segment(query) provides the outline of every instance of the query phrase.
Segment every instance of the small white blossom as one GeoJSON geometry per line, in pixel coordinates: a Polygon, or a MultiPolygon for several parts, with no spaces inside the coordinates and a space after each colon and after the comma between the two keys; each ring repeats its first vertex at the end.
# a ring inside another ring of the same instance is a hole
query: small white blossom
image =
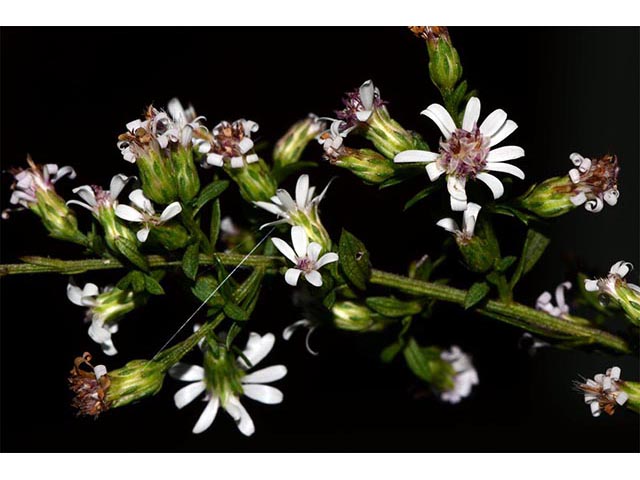
{"type": "Polygon", "coordinates": [[[73,193],[77,193],[84,201],[72,200],[67,201],[67,204],[76,204],[85,208],[95,213],[99,208],[114,208],[118,205],[117,198],[129,180],[136,177],[128,177],[122,174],[116,174],[111,181],[109,190],[103,190],[100,186],[95,186],[84,185],[73,189],[73,193]]]}
{"type": "Polygon", "coordinates": [[[464,398],[470,395],[473,386],[479,384],[479,380],[477,372],[472,364],[471,357],[463,352],[459,347],[454,345],[447,351],[441,351],[441,359],[449,363],[455,372],[455,376],[453,377],[454,387],[446,391],[440,392],[440,396],[441,400],[454,404],[458,403],[464,398]]]}
{"type": "Polygon", "coordinates": [[[565,300],[565,290],[571,289],[572,285],[570,282],[563,282],[556,287],[555,292],[555,297],[556,305],[553,305],[551,293],[547,291],[543,292],[537,299],[536,304],[536,309],[543,311],[555,317],[562,318],[566,318],[569,314],[569,306],[565,300]]]}
{"type": "Polygon", "coordinates": [[[71,166],[65,166],[60,168],[55,164],[36,165],[29,156],[27,160],[30,168],[24,169],[17,169],[9,171],[14,175],[15,182],[12,187],[13,191],[10,198],[10,203],[14,205],[18,204],[26,208],[38,201],[36,195],[38,191],[53,190],[56,182],[66,176],[73,180],[76,176],[76,172],[71,166]]]}
{"type": "Polygon", "coordinates": [[[611,296],[617,299],[617,289],[620,284],[623,283],[629,288],[639,294],[640,294],[640,287],[634,284],[628,283],[623,280],[625,276],[629,273],[633,266],[630,262],[622,261],[618,261],[611,267],[607,277],[596,279],[585,279],[585,290],[592,292],[598,291],[611,296]]]}
{"type": "Polygon", "coordinates": [[[621,370],[618,366],[607,369],[606,374],[596,374],[593,379],[588,379],[584,382],[576,382],[576,387],[584,393],[584,402],[590,406],[591,413],[594,417],[598,417],[603,409],[609,416],[615,412],[615,408],[619,405],[624,405],[628,399],[628,394],[620,390],[619,386],[621,370]]]}
{"type": "Polygon", "coordinates": [[[354,127],[348,128],[347,123],[341,120],[329,119],[331,123],[329,128],[316,137],[318,142],[323,148],[325,158],[331,161],[340,157],[344,152],[343,144],[345,139],[348,134],[354,127]]]}
{"type": "Polygon", "coordinates": [[[367,122],[371,117],[376,109],[383,105],[378,88],[374,86],[372,80],[367,80],[355,91],[347,94],[343,101],[345,108],[341,111],[337,112],[338,118],[345,121],[350,127],[355,126],[360,122],[367,122]]]}
{"type": "Polygon", "coordinates": [[[258,155],[253,151],[254,143],[250,135],[258,131],[260,125],[250,120],[240,119],[232,123],[225,121],[220,122],[210,133],[199,138],[194,143],[200,153],[206,154],[204,167],[210,166],[223,167],[227,163],[233,168],[241,168],[248,164],[259,161],[258,155]]]}
{"type": "Polygon", "coordinates": [[[288,269],[285,274],[285,280],[289,285],[296,286],[300,275],[303,274],[306,280],[313,286],[320,287],[323,283],[321,274],[318,271],[321,267],[329,263],[336,262],[339,258],[337,254],[333,252],[329,252],[319,257],[322,250],[321,245],[315,242],[309,243],[307,234],[304,228],[299,226],[294,226],[291,230],[291,234],[293,249],[283,239],[275,238],[271,239],[276,248],[296,266],[288,269]]]}
{"type": "Polygon", "coordinates": [[[267,384],[279,380],[287,374],[287,368],[283,365],[277,365],[268,367],[249,373],[245,373],[264,359],[272,349],[275,342],[275,336],[270,333],[262,336],[251,331],[243,356],[249,360],[250,365],[246,363],[243,357],[238,357],[234,365],[227,368],[224,374],[234,376],[235,384],[240,386],[240,392],[229,388],[228,381],[220,380],[220,375],[206,371],[202,366],[179,363],[173,366],[168,373],[174,378],[191,383],[176,392],[174,399],[176,406],[180,409],[189,404],[205,391],[206,406],[193,429],[193,433],[197,434],[203,432],[211,426],[220,407],[226,410],[229,415],[234,419],[241,433],[247,436],[253,435],[255,429],[253,420],[240,402],[240,395],[244,395],[252,399],[265,404],[277,404],[282,402],[283,396],[281,391],[267,384]],[[220,381],[216,386],[215,381],[220,381]]]}
{"type": "Polygon", "coordinates": [[[521,169],[506,162],[525,156],[524,150],[517,146],[504,146],[497,148],[492,148],[506,138],[517,129],[517,123],[507,119],[507,114],[501,109],[494,110],[478,127],[477,123],[480,115],[480,100],[474,96],[467,102],[461,128],[457,127],[451,116],[444,107],[434,103],[421,113],[434,121],[441,131],[444,137],[440,142],[439,153],[420,150],[406,150],[396,155],[394,159],[395,163],[426,163],[426,170],[431,181],[436,181],[442,174],[446,175],[451,207],[455,211],[464,211],[467,205],[466,184],[468,179],[482,181],[491,189],[494,199],[500,198],[505,191],[501,181],[489,172],[504,172],[524,180],[525,174],[521,169]]]}
{"type": "Polygon", "coordinates": [[[135,207],[124,205],[117,205],[115,212],[116,216],[124,220],[137,223],[141,223],[143,226],[137,233],[137,237],[140,242],[146,241],[152,226],[160,225],[172,219],[182,211],[180,203],[176,201],[167,206],[159,216],[157,216],[151,201],[146,197],[141,189],[136,189],[130,193],[129,198],[135,207]]]}
{"type": "Polygon", "coordinates": [[[438,221],[437,225],[449,232],[453,234],[459,239],[464,242],[469,240],[473,237],[477,220],[481,206],[472,202],[469,202],[466,207],[463,214],[462,229],[460,229],[456,221],[451,218],[444,218],[438,221]]]}
{"type": "Polygon", "coordinates": [[[596,213],[602,210],[605,202],[611,206],[616,205],[619,197],[619,192],[617,186],[617,179],[619,171],[617,157],[609,155],[593,160],[584,157],[578,153],[571,153],[570,159],[576,168],[569,170],[569,176],[573,184],[573,195],[570,199],[573,204],[578,206],[584,204],[587,211],[596,213]]]}

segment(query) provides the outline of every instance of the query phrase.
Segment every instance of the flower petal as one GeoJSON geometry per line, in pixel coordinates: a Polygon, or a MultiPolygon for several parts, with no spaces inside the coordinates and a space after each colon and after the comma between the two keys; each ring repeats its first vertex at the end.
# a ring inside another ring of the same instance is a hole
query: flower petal
{"type": "Polygon", "coordinates": [[[267,367],[248,374],[242,378],[242,383],[248,384],[255,383],[268,383],[276,381],[282,378],[287,375],[287,368],[283,365],[275,365],[273,366],[267,367]]]}
{"type": "Polygon", "coordinates": [[[244,394],[248,397],[259,402],[266,404],[280,404],[283,400],[283,393],[278,389],[269,385],[253,384],[247,384],[243,386],[244,394]]]}
{"type": "Polygon", "coordinates": [[[462,125],[462,129],[471,132],[476,124],[480,115],[480,100],[476,97],[472,97],[467,103],[464,114],[462,125]]]}
{"type": "Polygon", "coordinates": [[[462,226],[463,230],[468,236],[472,236],[474,232],[477,218],[482,207],[474,202],[469,202],[463,214],[463,219],[462,226]]]}
{"type": "Polygon", "coordinates": [[[86,306],[82,302],[82,289],[78,286],[71,284],[67,284],[67,296],[70,301],[74,304],[80,306],[86,306]]]}
{"type": "Polygon", "coordinates": [[[456,129],[455,123],[448,111],[441,105],[434,103],[421,112],[421,114],[426,116],[436,123],[436,124],[446,139],[449,139],[451,135],[456,129]]]}
{"type": "Polygon", "coordinates": [[[235,411],[236,416],[232,415],[236,421],[239,431],[246,436],[251,436],[255,431],[255,427],[253,422],[250,416],[246,410],[240,402],[236,397],[231,397],[228,401],[225,409],[231,414],[228,407],[232,407],[235,411]]]}
{"type": "Polygon", "coordinates": [[[155,211],[151,202],[144,194],[143,189],[134,189],[129,195],[129,199],[138,209],[153,215],[155,211]]]}
{"type": "Polygon", "coordinates": [[[212,424],[217,414],[219,407],[219,399],[216,395],[212,395],[206,406],[193,429],[191,433],[197,434],[201,433],[208,429],[212,424]]]}
{"type": "Polygon", "coordinates": [[[205,391],[206,385],[204,381],[198,381],[185,386],[177,391],[174,396],[174,403],[179,410],[190,403],[203,392],[205,391]]]}
{"type": "Polygon", "coordinates": [[[296,268],[289,268],[285,273],[285,279],[286,283],[292,286],[296,286],[300,275],[303,271],[296,268]]]}
{"type": "Polygon", "coordinates": [[[394,163],[426,163],[435,161],[439,157],[438,153],[421,150],[406,150],[397,154],[394,158],[394,163]]]}
{"type": "Polygon", "coordinates": [[[592,279],[585,279],[585,290],[590,292],[594,292],[599,290],[598,280],[592,279]]]}
{"type": "Polygon", "coordinates": [[[244,154],[253,148],[254,144],[254,143],[249,137],[245,137],[238,143],[238,147],[241,153],[244,154]]]}
{"type": "Polygon", "coordinates": [[[255,201],[254,204],[259,207],[271,213],[278,215],[282,215],[283,213],[282,209],[279,206],[269,202],[261,201],[255,201]]]}
{"type": "Polygon", "coordinates": [[[303,173],[298,179],[296,185],[295,193],[295,197],[296,203],[299,209],[304,209],[306,206],[308,196],[309,186],[309,176],[303,173]]]}
{"type": "Polygon", "coordinates": [[[522,180],[525,178],[525,174],[523,170],[516,166],[508,163],[488,163],[485,167],[485,171],[496,171],[510,174],[522,180]]]}
{"type": "Polygon", "coordinates": [[[454,233],[460,231],[459,227],[457,223],[454,219],[450,218],[443,218],[436,223],[437,226],[439,226],[449,232],[454,233]]]}
{"type": "Polygon", "coordinates": [[[526,154],[523,148],[516,146],[504,146],[494,149],[492,149],[487,156],[487,160],[489,163],[494,162],[502,162],[519,158],[523,157],[526,154]]]}
{"type": "Polygon", "coordinates": [[[503,126],[493,135],[491,137],[490,143],[490,147],[496,145],[506,138],[518,128],[517,124],[511,120],[507,120],[503,126]]]}
{"type": "Polygon", "coordinates": [[[437,162],[433,162],[426,165],[426,171],[429,177],[432,182],[436,180],[444,173],[445,173],[445,169],[440,166],[437,162]]]}
{"type": "Polygon", "coordinates": [[[633,267],[632,263],[624,261],[617,261],[611,268],[609,273],[611,274],[618,275],[623,278],[626,276],[633,267]]]}
{"type": "Polygon", "coordinates": [[[251,332],[246,346],[243,352],[244,356],[248,359],[251,364],[251,367],[247,364],[243,358],[239,356],[238,361],[242,368],[248,369],[256,365],[267,356],[273,347],[275,342],[275,336],[270,333],[261,336],[255,332],[251,332]]]}
{"type": "Polygon", "coordinates": [[[230,164],[232,168],[241,168],[244,166],[243,157],[241,156],[235,156],[231,158],[230,164]]]}
{"type": "Polygon", "coordinates": [[[215,153],[208,153],[206,157],[206,163],[213,166],[222,167],[224,164],[224,158],[222,155],[215,153]]]}
{"type": "Polygon", "coordinates": [[[296,330],[301,327],[310,327],[312,324],[312,322],[306,319],[302,319],[287,326],[283,331],[282,336],[284,340],[288,341],[296,330]]]}
{"type": "Polygon", "coordinates": [[[337,253],[332,252],[328,252],[318,259],[315,266],[317,270],[318,269],[327,264],[335,262],[339,260],[339,257],[337,253]]]}
{"type": "Polygon", "coordinates": [[[137,231],[136,234],[137,239],[142,243],[146,242],[147,239],[150,232],[150,228],[145,227],[137,231]]]}
{"type": "Polygon", "coordinates": [[[204,368],[198,365],[191,365],[180,362],[171,367],[169,370],[169,374],[172,378],[183,381],[192,382],[203,380],[205,376],[204,368]]]}
{"type": "Polygon", "coordinates": [[[316,287],[321,287],[323,283],[322,277],[320,273],[318,271],[314,270],[313,271],[307,272],[304,275],[306,280],[312,285],[316,287]]]}
{"type": "Polygon", "coordinates": [[[374,84],[370,78],[362,84],[359,88],[359,94],[361,103],[366,110],[371,110],[373,106],[375,90],[374,84]]]}
{"type": "Polygon", "coordinates": [[[137,210],[127,205],[120,204],[116,206],[115,212],[116,216],[124,220],[132,222],[141,222],[144,220],[144,216],[137,210]]]}
{"type": "Polygon", "coordinates": [[[484,183],[491,189],[494,199],[500,198],[504,194],[504,189],[503,185],[499,179],[493,175],[485,172],[481,172],[475,177],[484,183]]]}
{"type": "Polygon", "coordinates": [[[306,254],[309,259],[314,262],[317,262],[320,254],[322,250],[322,246],[316,242],[310,242],[307,248],[306,254]]]}
{"type": "Polygon", "coordinates": [[[73,189],[73,193],[78,194],[90,207],[95,207],[97,204],[94,191],[91,187],[87,185],[82,185],[84,186],[77,187],[73,189]]]}
{"type": "Polygon", "coordinates": [[[295,253],[289,244],[288,244],[283,240],[274,236],[271,240],[277,249],[288,259],[295,264],[297,264],[297,258],[295,253]]]}
{"type": "Polygon", "coordinates": [[[182,207],[180,203],[176,201],[167,206],[163,211],[160,217],[160,222],[165,222],[179,214],[182,210],[182,207]]]}
{"type": "Polygon", "coordinates": [[[507,115],[505,111],[501,109],[497,109],[490,114],[483,122],[479,127],[482,134],[490,137],[496,134],[504,125],[507,119],[507,115]]]}
{"type": "Polygon", "coordinates": [[[128,177],[122,174],[116,174],[112,179],[110,183],[110,187],[109,192],[110,196],[113,200],[117,199],[122,190],[125,186],[131,177],[128,177]]]}
{"type": "Polygon", "coordinates": [[[292,242],[295,252],[298,258],[304,257],[307,255],[308,241],[308,237],[306,232],[304,228],[300,226],[293,226],[291,230],[291,234],[292,242]]]}

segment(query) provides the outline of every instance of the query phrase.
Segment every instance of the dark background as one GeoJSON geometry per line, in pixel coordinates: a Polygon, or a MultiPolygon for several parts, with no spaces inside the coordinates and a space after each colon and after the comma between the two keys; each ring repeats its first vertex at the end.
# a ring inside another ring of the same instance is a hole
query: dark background
{"type": "MultiPolygon", "coordinates": [[[[115,339],[120,355],[106,359],[86,334],[82,310],[65,299],[66,277],[46,275],[1,279],[1,450],[5,451],[639,451],[639,417],[621,408],[613,417],[593,418],[570,382],[579,375],[589,376],[620,364],[625,378],[639,379],[638,358],[546,349],[532,357],[518,346],[521,331],[441,304],[434,319],[416,328],[420,342],[447,346],[454,343],[473,355],[481,382],[470,397],[457,406],[442,404],[428,394],[400,361],[383,366],[376,357],[393,336],[352,334],[323,328],[311,339],[320,356],[306,354],[301,333],[288,343],[280,340],[263,365],[286,363],[290,374],[276,385],[285,392],[285,403],[274,407],[243,400],[256,425],[256,434],[248,439],[240,435],[227,413],[220,413],[211,429],[198,437],[189,433],[203,408],[198,401],[178,413],[171,398],[180,385],[169,378],[158,397],[108,413],[96,420],[74,417],[65,380],[74,357],[89,349],[111,369],[135,358],[149,358],[196,306],[187,296],[161,298],[125,319],[115,339]]],[[[87,183],[106,184],[115,172],[133,174],[133,167],[123,161],[115,145],[117,134],[151,102],[161,107],[173,96],[194,104],[210,126],[222,119],[251,118],[261,125],[258,138],[272,142],[293,122],[310,111],[327,116],[340,106],[341,95],[371,77],[389,103],[390,113],[407,128],[418,130],[435,146],[439,131],[418,113],[440,97],[428,78],[426,48],[404,28],[212,28],[148,29],[50,28],[1,30],[1,168],[23,164],[27,151],[40,163],[71,164],[79,173],[77,181],[61,181],[59,191],[71,199],[71,187],[87,183]]],[[[526,157],[515,162],[527,172],[527,182],[513,183],[517,194],[530,182],[569,171],[571,151],[590,156],[618,153],[622,167],[619,205],[594,215],[581,209],[550,223],[546,230],[555,240],[543,259],[517,290],[517,299],[532,305],[540,291],[551,288],[580,269],[594,275],[604,275],[612,263],[623,258],[638,265],[639,29],[603,28],[450,28],[470,84],[479,90],[484,117],[495,108],[504,108],[520,127],[509,140],[526,149],[526,157]]],[[[343,225],[366,242],[376,267],[404,273],[407,263],[425,253],[436,255],[447,235],[432,224],[447,211],[438,201],[425,202],[403,214],[402,204],[429,180],[425,177],[382,192],[360,184],[352,175],[324,164],[310,173],[314,184],[321,186],[334,174],[338,176],[322,205],[323,219],[334,239],[343,225]]],[[[24,212],[2,223],[2,263],[15,262],[21,254],[41,254],[72,258],[79,252],[48,239],[34,216],[24,212]]],[[[290,291],[278,277],[265,292],[250,328],[276,333],[303,314],[290,305],[290,291]]],[[[516,253],[525,230],[512,220],[500,220],[501,232],[515,241],[503,250],[516,253]]],[[[101,272],[78,276],[78,283],[93,281],[101,285],[118,280],[117,274],[101,272]]],[[[8,206],[10,178],[3,177],[2,208],[8,206]]],[[[320,159],[320,148],[314,145],[307,151],[307,159],[320,159]]],[[[440,275],[454,275],[461,271],[454,261],[440,275]]],[[[473,279],[456,277],[456,285],[467,286],[473,279]]]]}

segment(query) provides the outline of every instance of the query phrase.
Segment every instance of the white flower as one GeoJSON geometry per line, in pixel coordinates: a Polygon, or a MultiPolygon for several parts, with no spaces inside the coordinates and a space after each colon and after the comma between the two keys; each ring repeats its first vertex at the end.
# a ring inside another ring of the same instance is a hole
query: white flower
{"type": "Polygon", "coordinates": [[[569,307],[566,303],[565,298],[565,289],[569,290],[572,286],[570,282],[563,282],[556,287],[555,292],[555,297],[556,305],[553,305],[551,293],[547,291],[543,292],[538,298],[536,302],[536,309],[543,311],[555,317],[562,318],[566,318],[569,314],[569,307]]]}
{"type": "Polygon", "coordinates": [[[115,208],[117,205],[117,198],[129,180],[136,177],[128,177],[122,174],[116,174],[111,181],[109,190],[104,190],[98,186],[94,186],[84,185],[73,189],[73,193],[77,193],[84,201],[72,200],[67,201],[67,204],[76,204],[85,208],[95,213],[100,208],[115,208]]]}
{"type": "Polygon", "coordinates": [[[440,129],[445,138],[440,141],[440,149],[438,153],[419,150],[405,150],[394,157],[395,163],[412,162],[427,163],[426,170],[431,181],[438,179],[442,174],[446,174],[452,210],[461,211],[466,208],[467,198],[465,187],[468,179],[477,179],[483,182],[490,188],[495,199],[501,197],[504,192],[502,182],[488,171],[504,172],[524,180],[525,174],[521,169],[505,162],[525,156],[524,150],[517,146],[504,146],[492,149],[517,129],[516,123],[507,119],[507,115],[502,109],[494,110],[478,128],[477,124],[480,113],[480,100],[474,96],[467,103],[461,128],[457,128],[455,122],[445,108],[438,104],[433,104],[421,113],[433,120],[440,129]]]}
{"type": "Polygon", "coordinates": [[[258,155],[252,152],[254,145],[251,134],[258,131],[259,125],[255,122],[243,119],[240,119],[232,123],[225,121],[220,122],[206,137],[197,139],[194,143],[200,153],[206,154],[206,159],[203,166],[211,165],[212,166],[223,167],[226,161],[233,168],[242,168],[246,164],[257,162],[259,159],[258,155]]]}
{"type": "Polygon", "coordinates": [[[303,174],[297,180],[295,192],[295,201],[289,193],[283,189],[278,189],[275,196],[271,197],[271,202],[257,201],[255,205],[281,217],[281,219],[261,226],[261,228],[268,226],[285,223],[293,225],[300,221],[300,217],[306,217],[317,218],[317,208],[326,193],[330,183],[325,188],[319,195],[315,196],[315,186],[309,186],[309,175],[303,174]]]}
{"type": "Polygon", "coordinates": [[[620,390],[618,383],[620,379],[621,370],[618,366],[607,369],[606,374],[596,374],[593,379],[586,379],[586,382],[576,382],[576,387],[584,393],[584,402],[590,406],[591,413],[594,417],[598,417],[603,409],[609,416],[614,413],[616,406],[625,404],[628,399],[628,394],[620,390]]]}
{"type": "Polygon", "coordinates": [[[344,151],[343,145],[344,139],[354,127],[348,128],[346,122],[339,120],[329,119],[331,122],[329,129],[321,133],[317,138],[318,143],[323,147],[325,157],[329,160],[334,160],[343,155],[344,151]]]}
{"type": "Polygon", "coordinates": [[[373,114],[374,110],[382,105],[383,103],[380,97],[380,93],[378,88],[374,86],[372,80],[367,80],[356,91],[348,93],[343,101],[345,108],[341,111],[337,112],[338,118],[345,121],[350,126],[355,126],[360,122],[367,122],[373,114]]]}
{"type": "Polygon", "coordinates": [[[262,336],[252,331],[243,354],[252,365],[248,365],[242,357],[238,357],[233,365],[226,368],[222,375],[214,375],[221,372],[210,372],[201,366],[178,363],[168,371],[173,378],[191,383],[176,392],[174,399],[176,406],[180,409],[189,404],[202,393],[206,392],[205,399],[207,404],[193,429],[193,433],[197,434],[203,432],[211,426],[221,406],[235,420],[240,432],[247,436],[253,435],[255,429],[254,424],[248,413],[240,402],[240,395],[244,395],[259,402],[267,404],[277,404],[282,402],[283,396],[281,391],[267,384],[283,378],[287,372],[285,365],[277,365],[264,368],[251,373],[244,373],[264,359],[273,347],[276,338],[270,333],[262,336]],[[233,376],[234,382],[229,382],[229,378],[221,379],[225,374],[233,376]],[[228,383],[233,383],[239,391],[230,387],[228,383]]]}
{"type": "Polygon", "coordinates": [[[36,165],[29,156],[27,160],[30,168],[11,170],[15,180],[12,194],[10,198],[10,203],[15,205],[19,204],[23,207],[28,208],[32,204],[38,201],[36,195],[38,191],[54,190],[53,186],[57,181],[66,176],[72,179],[76,178],[76,172],[71,166],[65,166],[60,168],[55,164],[36,165]]]}
{"type": "Polygon", "coordinates": [[[587,211],[596,213],[602,210],[605,202],[611,206],[616,205],[619,197],[619,192],[617,188],[617,180],[619,169],[616,156],[606,155],[602,158],[593,160],[584,157],[578,153],[572,153],[569,158],[576,167],[569,171],[569,177],[574,185],[572,190],[574,194],[570,199],[573,204],[578,206],[584,204],[587,211]]]}
{"type": "Polygon", "coordinates": [[[470,395],[473,386],[479,384],[478,374],[473,366],[470,356],[464,353],[459,347],[454,345],[450,350],[441,352],[441,359],[449,363],[457,374],[453,377],[454,387],[451,389],[440,393],[440,398],[444,401],[454,404],[459,403],[461,399],[470,395]]]}
{"type": "MultiPolygon", "coordinates": [[[[67,295],[69,300],[76,305],[86,307],[88,307],[86,319],[92,322],[88,331],[89,336],[92,340],[100,345],[104,353],[111,356],[117,354],[117,350],[114,345],[111,336],[119,331],[116,323],[105,324],[106,317],[93,309],[100,305],[98,298],[101,292],[97,285],[90,283],[85,284],[83,289],[70,283],[67,287],[67,295]]],[[[113,289],[107,286],[102,292],[109,292],[113,289]]]]}
{"type": "Polygon", "coordinates": [[[624,282],[628,288],[640,294],[640,287],[637,285],[625,282],[623,279],[634,266],[629,262],[623,261],[618,261],[611,267],[607,277],[598,279],[585,279],[585,289],[590,292],[601,291],[599,292],[618,298],[617,289],[620,284],[624,282]]]}
{"type": "Polygon", "coordinates": [[[456,221],[451,218],[444,218],[438,221],[437,225],[449,232],[454,234],[457,238],[464,242],[469,240],[473,237],[478,215],[481,208],[481,206],[472,202],[469,202],[466,207],[463,214],[462,229],[460,229],[456,221]]]}
{"type": "Polygon", "coordinates": [[[145,242],[149,234],[151,226],[155,226],[163,224],[178,215],[182,210],[180,203],[176,201],[167,206],[160,215],[159,218],[156,214],[151,201],[146,197],[141,189],[136,189],[130,193],[129,198],[136,208],[125,205],[117,205],[115,212],[116,216],[127,221],[139,223],[143,224],[143,228],[137,231],[137,237],[140,242],[145,242]]]}
{"type": "Polygon", "coordinates": [[[296,266],[293,268],[289,268],[285,274],[285,280],[289,285],[296,286],[300,275],[304,274],[305,279],[313,286],[320,287],[323,283],[321,274],[318,271],[321,267],[329,263],[336,262],[339,258],[337,254],[333,252],[329,252],[319,257],[322,250],[321,245],[315,242],[309,243],[307,234],[304,228],[299,226],[294,226],[291,230],[291,234],[293,249],[283,239],[275,238],[271,239],[276,248],[296,266]]]}
{"type": "Polygon", "coordinates": [[[284,329],[282,333],[282,336],[285,341],[288,341],[292,336],[296,330],[303,328],[307,329],[307,333],[305,339],[305,345],[308,352],[314,356],[318,355],[319,352],[314,351],[310,346],[310,337],[317,327],[316,323],[306,319],[301,319],[291,324],[284,329]]]}

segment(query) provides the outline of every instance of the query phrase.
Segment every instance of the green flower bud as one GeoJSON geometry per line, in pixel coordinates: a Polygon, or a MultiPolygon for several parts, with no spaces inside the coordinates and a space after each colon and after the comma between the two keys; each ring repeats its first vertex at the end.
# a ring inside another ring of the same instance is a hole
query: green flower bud
{"type": "Polygon", "coordinates": [[[178,199],[178,188],[176,180],[176,171],[175,171],[172,158],[166,156],[160,151],[149,150],[147,154],[139,157],[136,162],[144,194],[154,202],[162,205],[166,205],[178,199]]]}
{"type": "Polygon", "coordinates": [[[167,250],[176,250],[185,247],[189,241],[190,238],[188,232],[181,225],[175,224],[171,224],[167,225],[158,225],[151,229],[149,235],[149,242],[159,244],[167,250]]]}
{"type": "Polygon", "coordinates": [[[393,321],[374,312],[365,306],[360,304],[349,301],[336,302],[331,310],[333,315],[333,321],[335,326],[340,329],[345,330],[362,332],[377,331],[382,330],[393,321]]]}
{"type": "Polygon", "coordinates": [[[550,178],[537,185],[533,185],[526,193],[517,200],[520,205],[531,212],[545,218],[550,218],[562,215],[574,210],[577,206],[571,201],[573,184],[568,176],[550,178]]]}
{"type": "Polygon", "coordinates": [[[618,384],[619,389],[628,396],[627,402],[623,405],[636,413],[640,413],[640,382],[620,381],[618,384]]]}
{"type": "Polygon", "coordinates": [[[225,164],[224,168],[230,177],[238,186],[242,197],[248,202],[265,201],[269,201],[271,197],[276,194],[277,184],[265,162],[261,158],[256,161],[244,165],[239,168],[235,168],[229,164],[225,164]]]}
{"type": "Polygon", "coordinates": [[[331,163],[338,166],[352,171],[354,174],[368,183],[377,184],[381,183],[393,177],[395,172],[393,161],[370,149],[352,149],[344,146],[341,155],[330,159],[331,163]]]}
{"type": "Polygon", "coordinates": [[[456,50],[453,46],[447,29],[447,27],[410,27],[414,34],[426,40],[427,47],[430,59],[429,64],[429,70],[432,81],[440,90],[447,91],[451,91],[460,79],[462,75],[462,68],[458,54],[456,50]]]}
{"type": "Polygon", "coordinates": [[[194,198],[198,193],[200,189],[200,181],[197,169],[194,161],[193,152],[190,146],[188,147],[179,146],[171,155],[173,164],[173,168],[175,172],[175,181],[177,185],[178,195],[183,202],[187,202],[194,198]]]}
{"type": "Polygon", "coordinates": [[[317,116],[313,114],[309,114],[306,118],[295,123],[277,142],[273,152],[273,157],[276,168],[280,168],[298,161],[307,145],[319,135],[322,131],[326,129],[326,122],[319,120],[317,116]]]}

